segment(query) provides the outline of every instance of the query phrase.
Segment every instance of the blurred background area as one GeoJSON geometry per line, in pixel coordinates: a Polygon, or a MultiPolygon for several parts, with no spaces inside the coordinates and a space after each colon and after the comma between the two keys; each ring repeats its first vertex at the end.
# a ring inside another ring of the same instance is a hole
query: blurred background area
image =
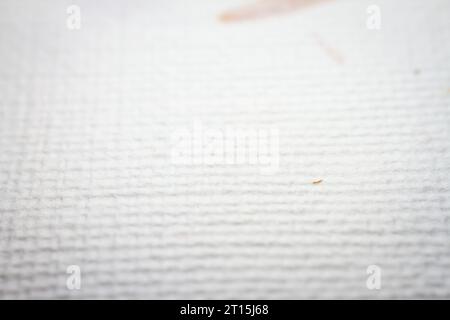
{"type": "Polygon", "coordinates": [[[243,21],[222,21],[223,14],[253,3],[241,0],[155,1],[23,1],[3,0],[0,4],[0,299],[50,298],[257,299],[344,298],[450,298],[450,2],[446,0],[323,1],[307,7],[243,21]],[[212,127],[272,125],[279,129],[279,169],[274,175],[262,175],[255,166],[173,165],[170,160],[170,135],[179,128],[192,125],[195,120],[212,127]],[[81,290],[69,290],[66,285],[68,265],[79,265],[82,273],[81,290]],[[381,290],[369,290],[366,285],[368,265],[378,265],[382,271],[381,290]],[[68,28],[69,6],[80,8],[80,28],[68,28]],[[380,28],[368,28],[369,6],[380,8],[380,28]]]}

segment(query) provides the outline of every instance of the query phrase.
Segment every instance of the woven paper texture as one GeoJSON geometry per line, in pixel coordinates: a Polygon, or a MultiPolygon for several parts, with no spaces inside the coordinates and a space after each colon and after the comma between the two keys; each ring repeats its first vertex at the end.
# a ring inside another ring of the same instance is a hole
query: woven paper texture
{"type": "Polygon", "coordinates": [[[2,0],[0,10],[0,299],[52,298],[77,299],[94,298],[213,299],[386,298],[450,298],[450,2],[446,0],[370,1],[344,0],[328,1],[289,13],[241,22],[224,22],[217,18],[223,12],[241,5],[246,1],[28,1],[2,0]],[[174,164],[171,136],[178,130],[200,124],[205,128],[276,126],[279,162],[274,173],[265,174],[257,164],[174,164]],[[81,267],[81,290],[70,290],[66,284],[70,264],[81,267]],[[381,288],[370,291],[366,284],[370,264],[381,268],[381,288]],[[380,30],[367,27],[368,6],[375,5],[381,9],[380,30]],[[81,28],[71,30],[67,24],[69,5],[80,7],[81,28]]]}

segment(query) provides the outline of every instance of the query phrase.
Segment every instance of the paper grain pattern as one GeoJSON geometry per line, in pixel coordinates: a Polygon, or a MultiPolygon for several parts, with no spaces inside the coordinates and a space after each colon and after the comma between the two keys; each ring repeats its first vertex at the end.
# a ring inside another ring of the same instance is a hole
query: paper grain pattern
{"type": "Polygon", "coordinates": [[[76,1],[81,9],[81,30],[66,29],[67,1],[4,1],[0,3],[0,299],[55,298],[125,298],[182,299],[415,298],[450,298],[450,4],[447,0],[375,1],[382,11],[381,31],[366,29],[368,1],[332,1],[287,15],[235,24],[223,24],[217,17],[241,1],[76,1]],[[197,120],[211,127],[274,125],[279,129],[279,169],[274,175],[262,175],[257,167],[241,165],[215,166],[173,166],[170,161],[170,135],[176,128],[191,126],[197,120]],[[66,289],[66,267],[78,264],[82,271],[82,288],[78,292],[66,289]],[[382,268],[382,290],[366,289],[366,268],[374,263],[382,268]],[[321,43],[343,56],[343,63],[336,63],[321,43]]]}

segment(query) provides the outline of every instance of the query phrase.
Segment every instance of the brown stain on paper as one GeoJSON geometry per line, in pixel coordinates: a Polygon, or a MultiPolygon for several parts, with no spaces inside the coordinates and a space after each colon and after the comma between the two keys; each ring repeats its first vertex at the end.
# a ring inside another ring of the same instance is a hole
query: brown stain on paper
{"type": "Polygon", "coordinates": [[[313,34],[313,36],[315,40],[318,45],[327,56],[337,64],[341,64],[340,65],[344,64],[345,60],[341,52],[334,47],[325,42],[322,37],[319,36],[315,34],[313,34]]]}
{"type": "MultiPolygon", "coordinates": [[[[307,8],[311,6],[320,4],[324,2],[334,1],[332,0],[260,0],[252,4],[246,5],[223,13],[218,17],[221,21],[226,23],[233,22],[239,22],[243,21],[263,18],[274,15],[289,13],[293,11],[307,8]]],[[[313,34],[313,36],[317,44],[328,57],[337,64],[343,65],[345,61],[343,56],[340,51],[335,48],[324,41],[320,36],[313,34]]]]}
{"type": "Polygon", "coordinates": [[[260,0],[255,3],[224,12],[219,17],[220,20],[227,23],[232,22],[236,22],[263,18],[274,15],[289,13],[296,10],[300,10],[308,7],[332,0],[260,0]]]}

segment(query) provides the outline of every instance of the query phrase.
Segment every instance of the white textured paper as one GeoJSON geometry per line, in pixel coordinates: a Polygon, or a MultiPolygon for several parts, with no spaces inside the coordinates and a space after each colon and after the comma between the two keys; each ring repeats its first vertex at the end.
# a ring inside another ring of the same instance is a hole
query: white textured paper
{"type": "Polygon", "coordinates": [[[337,0],[288,14],[240,23],[221,23],[216,16],[245,1],[29,1],[3,0],[0,4],[0,298],[147,298],[160,299],[241,298],[285,299],[314,298],[450,298],[450,2],[446,0],[371,1],[337,0]],[[193,126],[194,120],[211,127],[275,125],[279,130],[279,169],[274,175],[262,175],[258,167],[237,165],[172,165],[170,138],[176,128],[193,126]],[[374,264],[382,268],[381,290],[368,290],[366,267],[374,264]],[[81,30],[68,30],[66,9],[71,3],[81,7],[81,30]],[[68,290],[66,267],[78,264],[82,273],[81,290],[68,290]],[[368,5],[377,4],[381,10],[381,30],[369,30],[366,26],[368,5]]]}

